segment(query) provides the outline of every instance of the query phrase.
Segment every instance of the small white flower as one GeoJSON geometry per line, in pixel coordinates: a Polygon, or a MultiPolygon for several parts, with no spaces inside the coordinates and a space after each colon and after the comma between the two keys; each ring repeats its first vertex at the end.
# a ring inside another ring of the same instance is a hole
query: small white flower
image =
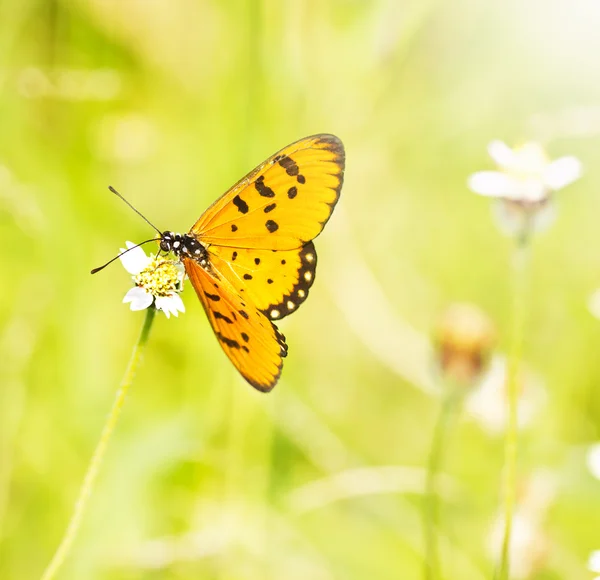
{"type": "Polygon", "coordinates": [[[497,203],[493,206],[494,216],[501,231],[507,234],[525,238],[529,232],[545,230],[554,220],[556,212],[551,202],[551,194],[577,180],[581,175],[581,162],[573,156],[566,156],[553,161],[549,160],[544,150],[538,143],[530,142],[513,149],[497,139],[488,145],[488,153],[498,166],[498,171],[483,171],[475,173],[468,178],[468,187],[477,194],[496,199],[497,203]]]}
{"type": "Polygon", "coordinates": [[[596,478],[600,480],[600,443],[596,443],[589,447],[586,457],[587,466],[592,475],[596,478]]]}
{"type": "MultiPolygon", "coordinates": [[[[507,360],[503,357],[497,354],[492,360],[488,370],[477,386],[468,396],[465,402],[465,408],[468,414],[473,418],[491,435],[499,435],[503,433],[506,426],[508,413],[507,370],[507,360]]],[[[545,392],[539,379],[526,370],[518,379],[518,387],[519,391],[517,406],[518,425],[520,429],[525,428],[533,419],[545,401],[545,392]]]]}
{"type": "MultiPolygon", "coordinates": [[[[536,572],[543,569],[550,553],[550,543],[545,531],[547,514],[553,503],[557,492],[557,483],[555,477],[549,472],[540,470],[521,483],[518,504],[513,516],[511,540],[509,546],[511,569],[511,578],[518,580],[525,580],[534,576],[536,572]]],[[[505,525],[504,513],[500,513],[496,518],[491,528],[487,542],[488,552],[495,561],[499,559],[504,535],[505,525]]]]}
{"type": "Polygon", "coordinates": [[[125,249],[121,248],[121,254],[120,259],[124,267],[132,276],[135,286],[128,291],[123,299],[123,303],[129,303],[132,311],[143,310],[154,304],[155,308],[164,312],[167,318],[172,314],[177,317],[179,312],[185,312],[185,307],[179,295],[183,288],[183,282],[185,271],[181,263],[152,255],[147,256],[140,246],[136,248],[134,243],[127,241],[126,246],[129,251],[125,253],[125,249]]]}
{"type": "Polygon", "coordinates": [[[531,204],[541,202],[547,199],[551,192],[561,189],[577,180],[581,175],[581,162],[573,156],[562,157],[554,161],[550,161],[542,147],[538,144],[533,142],[527,143],[519,147],[512,149],[501,141],[492,141],[488,147],[488,152],[499,167],[499,171],[481,171],[470,176],[468,182],[469,187],[476,193],[484,196],[531,204]]]}
{"type": "MultiPolygon", "coordinates": [[[[600,550],[596,550],[591,553],[588,559],[588,569],[592,572],[596,573],[600,573],[600,550]]],[[[594,579],[599,580],[600,576],[599,576],[594,579]]]]}

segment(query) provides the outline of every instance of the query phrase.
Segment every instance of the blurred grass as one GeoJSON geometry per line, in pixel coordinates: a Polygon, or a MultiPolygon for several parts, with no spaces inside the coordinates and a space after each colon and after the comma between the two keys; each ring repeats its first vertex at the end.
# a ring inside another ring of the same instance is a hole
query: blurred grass
{"type": "MultiPolygon", "coordinates": [[[[600,284],[598,165],[600,159],[597,67],[599,10],[593,1],[423,2],[378,1],[220,2],[5,0],[0,6],[0,284],[0,578],[37,578],[55,549],[142,320],[119,303],[130,282],[118,265],[93,278],[88,271],[113,255],[126,239],[145,240],[149,228],[106,191],[111,183],[160,227],[184,231],[213,199],[273,151],[302,136],[325,131],[340,135],[347,148],[347,173],[340,205],[317,244],[320,260],[317,282],[302,313],[282,323],[291,348],[280,385],[267,397],[246,386],[222,354],[190,288],[184,293],[187,314],[173,321],[159,317],[81,533],[62,577],[120,579],[419,578],[422,552],[418,493],[397,491],[341,500],[302,514],[288,500],[300,486],[359,467],[392,465],[423,469],[438,401],[429,394],[428,333],[441,309],[456,299],[478,303],[498,325],[501,350],[506,348],[510,242],[495,231],[487,202],[466,191],[466,176],[491,165],[484,148],[491,138],[544,140],[551,155],[577,154],[587,171],[584,178],[560,196],[558,221],[534,242],[533,295],[525,348],[528,364],[544,378],[549,400],[524,438],[521,467],[524,476],[547,467],[561,483],[545,529],[552,545],[536,578],[587,578],[585,558],[598,544],[600,489],[583,468],[584,446],[600,437],[599,323],[587,313],[586,298],[600,284]]],[[[485,539],[498,506],[502,446],[466,416],[454,433],[445,468],[457,490],[445,499],[443,555],[448,577],[466,580],[491,577],[485,539]]]]}

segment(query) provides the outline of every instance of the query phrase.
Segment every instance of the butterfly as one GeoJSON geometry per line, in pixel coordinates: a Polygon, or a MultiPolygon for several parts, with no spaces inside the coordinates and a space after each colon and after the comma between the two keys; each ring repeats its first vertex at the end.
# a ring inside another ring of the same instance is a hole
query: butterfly
{"type": "Polygon", "coordinates": [[[341,141],[331,134],[319,134],[296,141],[274,154],[239,181],[209,207],[186,234],[158,230],[160,247],[163,252],[172,253],[181,261],[223,350],[246,381],[260,391],[270,391],[278,381],[288,349],[285,338],[274,323],[294,312],[306,299],[315,278],[317,255],[312,240],[319,234],[330,217],[340,195],[345,165],[345,151],[341,141]]]}
{"type": "Polygon", "coordinates": [[[315,278],[317,255],[312,241],[322,230],[339,198],[343,180],[345,153],[341,141],[333,135],[322,134],[299,140],[274,154],[237,183],[207,209],[186,235],[180,235],[167,232],[161,236],[161,250],[174,252],[181,260],[222,348],[243,377],[254,387],[262,391],[269,391],[274,387],[281,373],[282,361],[288,350],[285,339],[274,323],[295,311],[306,299],[315,278]]]}

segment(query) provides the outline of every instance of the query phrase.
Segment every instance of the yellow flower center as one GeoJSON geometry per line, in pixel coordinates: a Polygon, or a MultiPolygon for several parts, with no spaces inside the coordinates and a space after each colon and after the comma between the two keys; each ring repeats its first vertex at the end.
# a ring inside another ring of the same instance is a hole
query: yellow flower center
{"type": "Polygon", "coordinates": [[[176,266],[176,262],[162,258],[154,258],[150,264],[142,271],[133,278],[136,285],[142,287],[154,296],[161,297],[168,296],[180,290],[180,277],[179,272],[176,266]]]}
{"type": "Polygon", "coordinates": [[[534,179],[541,179],[545,168],[550,162],[543,148],[537,143],[529,142],[514,148],[515,158],[513,165],[508,169],[508,173],[513,175],[515,178],[523,180],[534,179]]]}

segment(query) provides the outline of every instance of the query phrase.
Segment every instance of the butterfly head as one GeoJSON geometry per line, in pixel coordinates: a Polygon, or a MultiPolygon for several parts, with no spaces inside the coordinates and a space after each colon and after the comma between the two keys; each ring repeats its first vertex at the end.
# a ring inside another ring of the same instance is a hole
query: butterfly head
{"type": "Polygon", "coordinates": [[[169,231],[161,232],[160,245],[160,249],[164,252],[172,252],[178,257],[188,257],[198,261],[201,265],[205,265],[207,258],[207,253],[205,247],[194,237],[187,234],[181,234],[169,231]]]}

